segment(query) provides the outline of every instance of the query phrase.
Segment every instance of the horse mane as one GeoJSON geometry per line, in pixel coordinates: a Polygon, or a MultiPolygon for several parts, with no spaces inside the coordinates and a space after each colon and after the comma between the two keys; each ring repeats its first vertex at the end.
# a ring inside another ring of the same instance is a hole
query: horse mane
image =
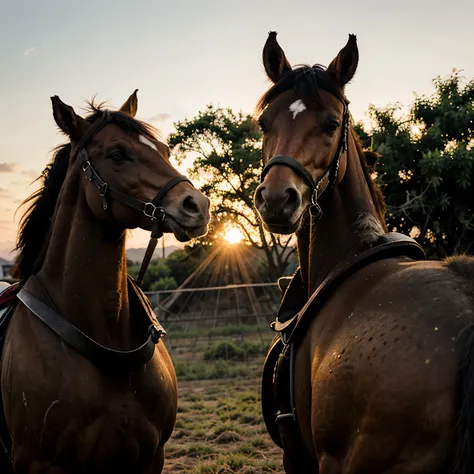
{"type": "MultiPolygon", "coordinates": [[[[30,204],[21,217],[15,250],[18,251],[11,273],[14,278],[25,279],[39,270],[44,263],[53,217],[61,190],[69,168],[69,159],[71,151],[71,143],[66,143],[53,149],[54,155],[41,174],[34,182],[42,180],[40,188],[23,201],[20,206],[30,204]]],[[[133,134],[144,135],[152,139],[157,139],[157,130],[152,126],[136,119],[125,113],[118,111],[110,111],[111,123],[118,125],[124,131],[133,134]]],[[[95,104],[94,99],[87,101],[89,114],[85,119],[92,124],[105,112],[104,103],[95,104]]]]}
{"type": "MultiPolygon", "coordinates": [[[[259,100],[255,109],[254,117],[258,117],[273,100],[283,93],[292,90],[306,103],[313,104],[317,106],[324,106],[324,101],[320,93],[321,88],[322,89],[334,94],[339,98],[345,98],[343,91],[333,83],[324,66],[317,64],[313,66],[305,65],[296,66],[291,72],[286,74],[263,94],[259,100]]],[[[350,128],[351,134],[354,140],[361,167],[375,206],[382,224],[385,227],[385,211],[386,209],[384,197],[382,191],[372,178],[361,142],[351,123],[350,128]]]]}
{"type": "Polygon", "coordinates": [[[351,125],[350,131],[355,144],[361,167],[374,204],[380,220],[383,226],[386,227],[385,217],[386,207],[384,196],[382,191],[371,175],[371,171],[368,165],[360,138],[355,130],[351,125]]]}

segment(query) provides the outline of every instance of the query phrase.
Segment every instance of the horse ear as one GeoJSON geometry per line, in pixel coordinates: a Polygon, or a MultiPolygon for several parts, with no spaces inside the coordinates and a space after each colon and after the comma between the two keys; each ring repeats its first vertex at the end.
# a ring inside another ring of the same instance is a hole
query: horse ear
{"type": "Polygon", "coordinates": [[[348,41],[344,48],[340,51],[338,55],[330,64],[327,69],[327,71],[332,77],[336,84],[343,87],[352,79],[356,71],[358,65],[359,55],[356,36],[350,33],[348,41]]]}
{"type": "Polygon", "coordinates": [[[268,76],[273,83],[278,82],[283,76],[292,71],[291,66],[286,57],[284,52],[276,40],[277,32],[270,31],[263,50],[263,62],[265,70],[268,76]]]}
{"type": "Polygon", "coordinates": [[[58,96],[51,97],[53,111],[53,115],[56,122],[60,129],[73,140],[77,141],[81,138],[91,125],[81,117],[77,115],[72,107],[62,102],[58,96]]]}
{"type": "Polygon", "coordinates": [[[136,115],[138,107],[138,100],[137,95],[138,89],[137,89],[132,93],[134,94],[130,95],[126,102],[120,107],[119,111],[127,114],[133,117],[136,115]]]}
{"type": "Polygon", "coordinates": [[[374,168],[378,160],[381,156],[381,155],[375,152],[371,151],[365,151],[364,153],[366,161],[369,167],[374,168]]]}

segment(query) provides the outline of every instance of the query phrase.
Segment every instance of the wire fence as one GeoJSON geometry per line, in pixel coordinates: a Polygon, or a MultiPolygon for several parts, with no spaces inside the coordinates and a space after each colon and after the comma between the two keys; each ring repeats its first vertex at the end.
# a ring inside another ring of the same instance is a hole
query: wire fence
{"type": "Polygon", "coordinates": [[[224,286],[189,288],[146,292],[160,320],[168,333],[168,344],[174,349],[178,348],[192,351],[202,345],[208,344],[217,339],[233,340],[242,343],[247,340],[257,337],[263,345],[267,344],[270,336],[269,322],[275,319],[281,299],[281,294],[277,283],[255,283],[251,284],[235,284],[224,286]]]}

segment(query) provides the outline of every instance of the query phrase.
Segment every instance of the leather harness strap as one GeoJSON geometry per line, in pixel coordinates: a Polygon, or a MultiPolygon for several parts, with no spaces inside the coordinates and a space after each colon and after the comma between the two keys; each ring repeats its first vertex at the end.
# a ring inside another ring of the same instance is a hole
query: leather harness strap
{"type": "MultiPolygon", "coordinates": [[[[63,340],[98,366],[111,371],[126,371],[135,370],[141,367],[149,361],[153,355],[155,346],[166,332],[152,315],[150,311],[145,311],[151,323],[148,329],[148,338],[142,345],[135,349],[127,351],[114,350],[101,345],[81,331],[59,313],[50,302],[46,302],[39,295],[45,291],[37,277],[31,276],[17,295],[19,300],[47,326],[63,340]]],[[[129,279],[129,291],[131,284],[129,279]]]]}
{"type": "MultiPolygon", "coordinates": [[[[262,388],[262,410],[267,430],[275,443],[282,448],[281,429],[283,423],[286,431],[286,439],[290,440],[293,447],[297,444],[304,446],[299,454],[303,459],[308,459],[308,453],[306,449],[300,431],[294,399],[294,369],[296,346],[306,332],[309,325],[340,285],[359,270],[372,263],[387,258],[406,257],[416,260],[425,260],[425,254],[421,246],[413,239],[398,233],[386,233],[371,248],[357,255],[352,259],[342,262],[331,271],[306,302],[303,302],[293,315],[289,314],[286,300],[294,298],[295,292],[297,298],[302,298],[297,287],[301,283],[299,271],[295,273],[294,279],[295,285],[290,284],[284,296],[276,320],[270,325],[279,335],[274,341],[267,355],[263,371],[262,388]]],[[[295,308],[291,301],[288,308],[295,308]]]]}
{"type": "Polygon", "coordinates": [[[393,232],[385,234],[378,240],[374,246],[359,254],[354,255],[353,259],[342,262],[333,269],[324,279],[301,309],[291,318],[287,318],[283,321],[280,321],[278,316],[271,324],[271,328],[283,337],[285,343],[289,343],[295,336],[300,334],[302,329],[298,326],[305,312],[310,308],[314,310],[316,305],[321,310],[321,305],[340,284],[352,274],[370,263],[386,258],[391,258],[401,256],[406,256],[415,260],[423,260],[426,258],[422,247],[413,239],[402,234],[393,232]]]}

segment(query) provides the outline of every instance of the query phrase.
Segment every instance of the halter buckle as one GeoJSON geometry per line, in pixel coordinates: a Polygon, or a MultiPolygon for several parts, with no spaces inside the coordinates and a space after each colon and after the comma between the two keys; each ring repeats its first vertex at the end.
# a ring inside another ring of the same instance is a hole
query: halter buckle
{"type": "Polygon", "coordinates": [[[321,180],[313,191],[311,199],[311,204],[309,210],[310,213],[313,218],[318,219],[322,214],[322,209],[317,201],[318,195],[318,189],[321,182],[321,180]]]}
{"type": "Polygon", "coordinates": [[[157,344],[162,337],[166,335],[166,331],[160,326],[154,324],[149,327],[149,334],[152,341],[156,344],[157,344]]]}
{"type": "Polygon", "coordinates": [[[106,211],[108,206],[106,197],[106,193],[108,188],[108,184],[104,182],[99,188],[99,192],[102,204],[103,210],[106,211]]]}
{"type": "Polygon", "coordinates": [[[318,206],[317,200],[318,196],[318,192],[319,182],[318,185],[313,191],[311,199],[311,204],[314,206],[318,206]]]}
{"type": "Polygon", "coordinates": [[[161,215],[161,222],[164,220],[165,216],[165,212],[163,208],[155,206],[152,202],[146,202],[143,211],[144,215],[152,220],[159,219],[161,215]]]}
{"type": "Polygon", "coordinates": [[[316,202],[311,204],[309,211],[311,215],[314,219],[318,219],[322,214],[322,209],[318,203],[316,202]]]}
{"type": "Polygon", "coordinates": [[[83,172],[85,173],[86,178],[90,181],[92,181],[93,172],[92,167],[90,161],[89,162],[88,160],[84,162],[81,167],[83,172]]]}

